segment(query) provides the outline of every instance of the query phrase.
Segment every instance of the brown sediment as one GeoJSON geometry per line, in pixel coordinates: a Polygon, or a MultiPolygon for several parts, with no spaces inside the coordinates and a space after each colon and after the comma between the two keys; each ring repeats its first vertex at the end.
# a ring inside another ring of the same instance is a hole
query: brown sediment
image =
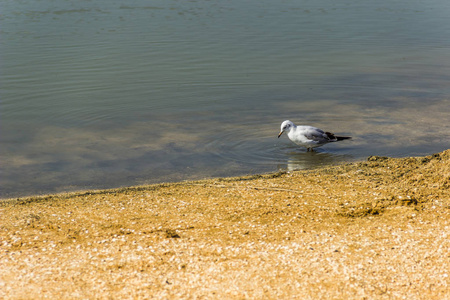
{"type": "Polygon", "coordinates": [[[397,159],[374,156],[363,162],[315,170],[157,185],[59,195],[13,199],[0,202],[0,299],[152,298],[287,299],[380,299],[397,298],[420,299],[445,299],[450,297],[450,150],[435,155],[397,159]]]}

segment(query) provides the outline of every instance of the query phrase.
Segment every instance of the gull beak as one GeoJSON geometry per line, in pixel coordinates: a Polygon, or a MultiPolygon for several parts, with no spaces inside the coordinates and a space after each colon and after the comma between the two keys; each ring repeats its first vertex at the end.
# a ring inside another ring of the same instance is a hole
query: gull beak
{"type": "Polygon", "coordinates": [[[281,131],[278,135],[278,139],[283,133],[283,131],[281,131]]]}

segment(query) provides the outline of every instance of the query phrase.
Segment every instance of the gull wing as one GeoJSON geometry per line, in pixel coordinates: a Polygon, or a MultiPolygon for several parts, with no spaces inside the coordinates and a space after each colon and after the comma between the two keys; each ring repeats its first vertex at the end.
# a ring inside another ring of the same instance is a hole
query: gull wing
{"type": "Polygon", "coordinates": [[[304,133],[305,137],[319,144],[324,143],[331,142],[336,140],[336,138],[332,133],[326,132],[318,128],[313,127],[309,127],[304,133]]]}

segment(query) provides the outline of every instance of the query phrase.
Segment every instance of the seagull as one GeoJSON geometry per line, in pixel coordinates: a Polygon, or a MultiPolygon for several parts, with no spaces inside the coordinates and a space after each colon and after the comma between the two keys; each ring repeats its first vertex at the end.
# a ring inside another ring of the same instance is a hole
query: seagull
{"type": "Polygon", "coordinates": [[[281,130],[278,135],[278,139],[285,131],[288,136],[290,140],[296,144],[307,148],[307,151],[314,151],[313,148],[318,147],[331,142],[335,142],[348,139],[352,137],[336,136],[332,133],[324,131],[318,128],[310,126],[297,126],[292,122],[288,120],[281,123],[281,130]]]}

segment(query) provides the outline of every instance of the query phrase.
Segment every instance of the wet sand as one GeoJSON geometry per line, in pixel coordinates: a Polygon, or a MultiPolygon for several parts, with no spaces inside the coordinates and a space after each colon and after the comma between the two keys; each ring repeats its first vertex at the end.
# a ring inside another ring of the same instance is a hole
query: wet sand
{"type": "Polygon", "coordinates": [[[99,298],[128,299],[150,298],[165,299],[189,298],[252,299],[450,299],[450,149],[441,153],[423,157],[397,159],[371,156],[367,161],[314,170],[135,187],[120,189],[5,200],[0,205],[0,299],[60,299],[99,298]]]}

